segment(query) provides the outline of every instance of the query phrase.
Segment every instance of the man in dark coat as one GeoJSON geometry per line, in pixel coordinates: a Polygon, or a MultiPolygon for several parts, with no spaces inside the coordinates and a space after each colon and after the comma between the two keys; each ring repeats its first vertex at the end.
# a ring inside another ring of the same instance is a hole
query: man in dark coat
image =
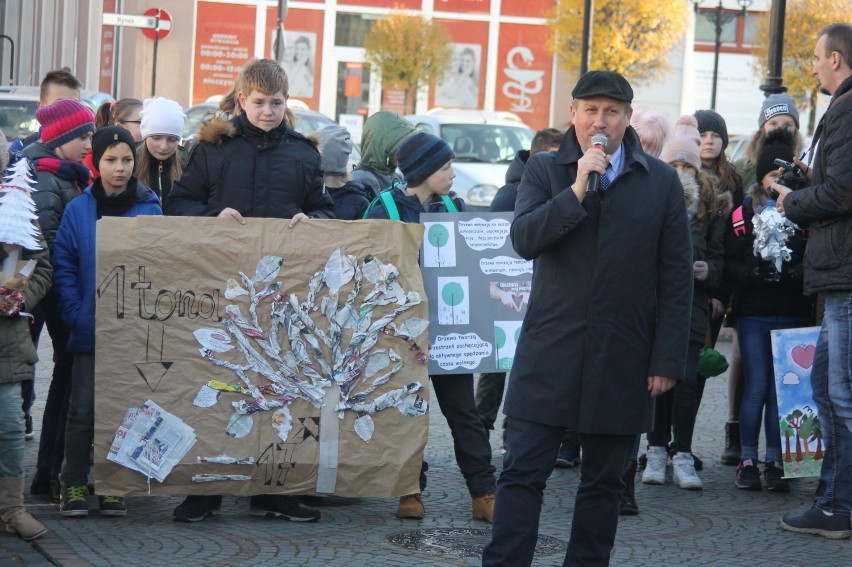
{"type": "Polygon", "coordinates": [[[790,531],[820,535],[831,539],[852,538],[850,515],[852,508],[852,387],[849,364],[852,345],[852,183],[852,24],[840,23],[827,26],[820,33],[814,52],[813,73],[819,77],[822,93],[833,95],[831,102],[816,130],[812,147],[817,147],[815,157],[810,164],[798,163],[811,178],[811,185],[793,192],[784,186],[774,185],[779,194],[776,205],[780,212],[796,223],[809,225],[809,236],[804,259],[804,288],[806,295],[825,294],[825,311],[811,374],[811,383],[823,433],[828,440],[820,478],[827,484],[824,493],[810,510],[785,514],[781,520],[781,527],[790,531]]]}
{"type": "Polygon", "coordinates": [[[629,125],[633,92],[625,78],[614,72],[592,71],[582,76],[572,93],[572,123],[558,152],[543,152],[530,158],[520,186],[511,236],[515,249],[522,257],[535,260],[530,303],[523,325],[504,407],[509,422],[504,467],[498,483],[492,540],[483,553],[483,566],[530,565],[536,543],[543,490],[551,473],[565,427],[578,431],[584,452],[569,545],[563,566],[608,566],[617,527],[623,473],[637,434],[651,429],[654,397],[670,389],[684,374],[689,334],[692,293],[692,254],[683,190],[673,168],[643,153],[638,136],[629,125]],[[591,139],[596,133],[607,136],[605,148],[592,147],[591,139]],[[601,177],[598,190],[588,180],[593,173],[601,177]]]}

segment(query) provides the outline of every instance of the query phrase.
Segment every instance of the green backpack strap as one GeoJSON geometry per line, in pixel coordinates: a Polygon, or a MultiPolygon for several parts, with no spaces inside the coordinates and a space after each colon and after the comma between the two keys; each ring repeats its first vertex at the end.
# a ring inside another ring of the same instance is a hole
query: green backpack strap
{"type": "MultiPolygon", "coordinates": [[[[362,218],[367,219],[372,208],[380,202],[385,208],[390,220],[399,221],[401,217],[397,206],[393,198],[391,189],[382,192],[370,203],[362,218]]],[[[448,213],[455,213],[459,212],[458,208],[452,199],[447,195],[441,195],[441,198],[446,208],[448,213]]]]}
{"type": "Polygon", "coordinates": [[[371,211],[377,204],[381,203],[386,210],[389,220],[393,220],[400,221],[400,216],[399,211],[397,206],[393,199],[391,189],[388,189],[381,192],[377,197],[372,200],[362,217],[364,219],[368,219],[371,211]]]}
{"type": "Polygon", "coordinates": [[[446,208],[448,213],[455,213],[459,212],[458,208],[452,199],[447,195],[441,195],[441,198],[446,208]]]}

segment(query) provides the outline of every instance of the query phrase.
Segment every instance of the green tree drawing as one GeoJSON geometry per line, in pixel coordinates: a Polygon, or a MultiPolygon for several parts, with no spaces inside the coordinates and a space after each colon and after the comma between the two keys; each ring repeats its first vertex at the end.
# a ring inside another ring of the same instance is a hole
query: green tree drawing
{"type": "Polygon", "coordinates": [[[787,417],[787,422],[796,432],[795,440],[796,444],[796,462],[801,462],[803,459],[802,445],[799,431],[801,427],[804,416],[801,410],[797,409],[791,412],[787,417]]]}
{"type": "Polygon", "coordinates": [[[452,319],[455,322],[455,307],[461,303],[465,297],[464,290],[461,284],[457,282],[449,282],[442,288],[442,298],[445,303],[451,307],[452,319]]]}
{"type": "Polygon", "coordinates": [[[443,224],[433,224],[429,229],[427,236],[429,243],[437,249],[438,261],[439,266],[441,263],[441,249],[449,242],[449,231],[443,224]]]}
{"type": "Polygon", "coordinates": [[[792,463],[791,448],[790,441],[793,430],[788,421],[793,417],[789,414],[784,419],[780,420],[780,430],[785,439],[785,446],[783,458],[785,463],[792,463]]]}
{"type": "Polygon", "coordinates": [[[803,418],[799,433],[803,441],[803,447],[804,457],[808,457],[812,456],[809,445],[809,439],[812,435],[813,423],[815,419],[813,415],[805,414],[803,418]]]}
{"type": "Polygon", "coordinates": [[[810,435],[809,442],[816,442],[816,449],[813,455],[814,460],[818,461],[822,459],[824,456],[822,440],[823,439],[820,422],[817,415],[810,415],[810,435]]]}

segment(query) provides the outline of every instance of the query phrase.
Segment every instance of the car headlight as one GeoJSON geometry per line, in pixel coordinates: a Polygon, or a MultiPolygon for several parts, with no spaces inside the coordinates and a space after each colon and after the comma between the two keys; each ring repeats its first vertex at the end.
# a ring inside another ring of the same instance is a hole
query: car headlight
{"type": "Polygon", "coordinates": [[[481,184],[475,186],[468,191],[465,201],[470,205],[475,206],[487,207],[490,205],[499,189],[497,186],[488,184],[481,184]]]}

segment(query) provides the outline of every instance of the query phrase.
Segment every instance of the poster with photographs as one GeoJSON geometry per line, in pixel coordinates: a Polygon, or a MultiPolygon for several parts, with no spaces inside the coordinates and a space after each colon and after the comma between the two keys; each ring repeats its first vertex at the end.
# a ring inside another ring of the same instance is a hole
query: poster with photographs
{"type": "Polygon", "coordinates": [[[511,371],[518,339],[530,295],[533,263],[517,256],[508,237],[513,213],[466,212],[421,214],[421,222],[425,228],[420,257],[420,263],[429,306],[430,374],[458,374],[472,372],[511,371]]]}
{"type": "Polygon", "coordinates": [[[479,44],[453,43],[453,56],[451,65],[443,79],[438,83],[435,96],[435,105],[445,107],[470,108],[479,108],[480,65],[482,46],[479,44]]]}
{"type": "MultiPolygon", "coordinates": [[[[287,73],[289,84],[289,96],[297,98],[312,98],[314,94],[314,65],[316,58],[316,33],[303,31],[284,31],[283,36],[285,45],[279,51],[278,61],[287,73]]],[[[270,42],[271,48],[270,58],[275,58],[276,47],[278,39],[278,31],[273,28],[270,42]]]]}

